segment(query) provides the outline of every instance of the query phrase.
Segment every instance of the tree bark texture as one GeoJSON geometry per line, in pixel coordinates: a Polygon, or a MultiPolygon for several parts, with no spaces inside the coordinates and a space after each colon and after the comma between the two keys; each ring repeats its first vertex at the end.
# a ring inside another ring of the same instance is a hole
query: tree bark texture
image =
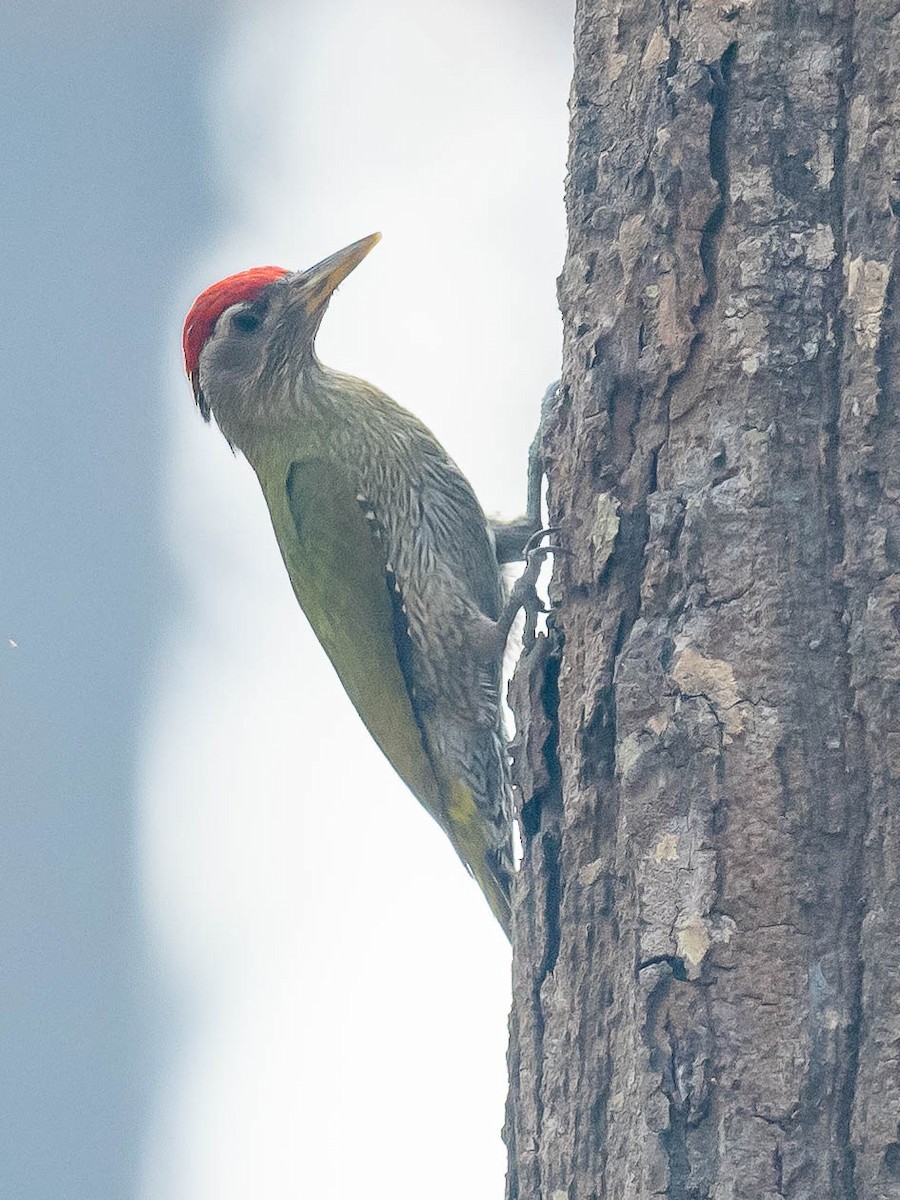
{"type": "Polygon", "coordinates": [[[900,5],[889,0],[687,0],[579,0],[567,204],[571,239],[559,289],[565,329],[563,382],[544,434],[550,517],[569,552],[555,560],[553,628],[522,663],[511,693],[521,732],[517,753],[524,854],[517,899],[508,1121],[508,1200],[597,1200],[662,1196],[678,1200],[870,1200],[900,1196],[900,429],[896,402],[900,341],[894,298],[900,174],[900,5]]]}

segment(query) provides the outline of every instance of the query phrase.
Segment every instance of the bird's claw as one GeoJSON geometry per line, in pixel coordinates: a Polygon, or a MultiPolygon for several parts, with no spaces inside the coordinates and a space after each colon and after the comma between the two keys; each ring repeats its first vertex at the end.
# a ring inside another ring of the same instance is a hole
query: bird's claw
{"type": "Polygon", "coordinates": [[[524,548],[524,556],[527,562],[532,553],[540,549],[544,554],[550,553],[565,552],[563,547],[555,545],[541,546],[541,543],[545,537],[561,532],[561,526],[548,526],[537,530],[530,536],[524,548]]]}
{"type": "Polygon", "coordinates": [[[546,546],[541,544],[544,538],[560,532],[560,527],[551,526],[535,531],[526,544],[524,554],[527,567],[513,589],[520,606],[524,609],[526,618],[523,634],[523,643],[527,645],[534,641],[536,635],[537,619],[538,614],[549,614],[552,610],[544,605],[536,590],[536,586],[544,560],[549,554],[565,553],[566,549],[552,542],[546,546]]]}

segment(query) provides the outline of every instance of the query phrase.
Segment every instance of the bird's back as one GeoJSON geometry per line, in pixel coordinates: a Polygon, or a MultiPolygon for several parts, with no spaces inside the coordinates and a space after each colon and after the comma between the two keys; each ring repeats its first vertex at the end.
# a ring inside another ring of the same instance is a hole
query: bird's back
{"type": "Polygon", "coordinates": [[[289,465],[262,483],[294,590],[357,710],[392,765],[449,836],[508,933],[512,869],[510,786],[500,698],[500,660],[486,659],[474,647],[473,628],[484,619],[497,620],[504,592],[485,517],[468,482],[423,424],[369,384],[329,372],[323,394],[334,410],[307,421],[303,444],[292,446],[289,465]],[[276,475],[286,469],[280,508],[276,475]]]}

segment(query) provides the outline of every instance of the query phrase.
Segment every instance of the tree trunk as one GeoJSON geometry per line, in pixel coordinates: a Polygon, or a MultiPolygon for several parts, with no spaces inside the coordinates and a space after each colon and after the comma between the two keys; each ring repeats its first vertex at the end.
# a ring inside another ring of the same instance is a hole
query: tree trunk
{"type": "Polygon", "coordinates": [[[510,1200],[599,1200],[607,1198],[872,1200],[900,1196],[900,430],[895,395],[900,339],[893,299],[900,165],[900,17],[896,0],[745,0],[579,2],[567,205],[571,237],[560,289],[565,328],[563,385],[544,432],[550,518],[569,551],[555,560],[553,628],[522,663],[514,685],[524,858],[517,899],[508,1136],[510,1200]]]}

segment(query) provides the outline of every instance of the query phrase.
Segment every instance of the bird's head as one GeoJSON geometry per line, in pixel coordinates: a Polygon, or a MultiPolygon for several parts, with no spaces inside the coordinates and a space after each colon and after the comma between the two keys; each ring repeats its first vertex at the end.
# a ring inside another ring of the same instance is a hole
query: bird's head
{"type": "Polygon", "coordinates": [[[381,239],[378,232],[356,242],[300,273],[272,266],[254,268],[225,278],[202,291],[192,306],[183,325],[183,345],[185,366],[198,407],[207,421],[213,412],[227,437],[231,437],[228,427],[262,420],[273,405],[267,394],[278,380],[289,382],[314,360],[314,341],[322,318],[335,289],[381,239]]]}

